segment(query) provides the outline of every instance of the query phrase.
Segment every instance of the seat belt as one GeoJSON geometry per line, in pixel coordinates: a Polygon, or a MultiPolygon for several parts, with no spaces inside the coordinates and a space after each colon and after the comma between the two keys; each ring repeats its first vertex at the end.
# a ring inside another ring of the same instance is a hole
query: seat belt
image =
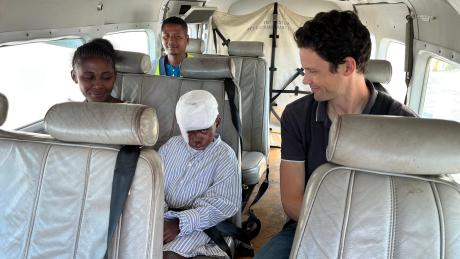
{"type": "Polygon", "coordinates": [[[110,242],[113,236],[114,232],[123,210],[134,176],[140,152],[140,147],[138,146],[126,145],[128,146],[122,146],[117,156],[112,185],[111,199],[109,220],[108,231],[107,246],[104,258],[108,258],[108,250],[110,242]]]}
{"type": "MultiPolygon", "coordinates": [[[[243,222],[243,229],[247,234],[250,240],[254,238],[259,234],[261,227],[261,221],[257,217],[251,207],[258,202],[258,201],[263,195],[269,187],[269,171],[267,167],[266,177],[263,183],[262,183],[254,200],[251,204],[249,208],[249,217],[247,221],[243,222]]],[[[242,149],[243,145],[241,123],[239,112],[236,106],[235,99],[236,86],[231,78],[225,78],[224,81],[225,90],[229,99],[230,105],[231,114],[232,122],[234,126],[237,130],[239,135],[241,147],[242,149]]]]}
{"type": "Polygon", "coordinates": [[[223,236],[229,236],[235,238],[235,255],[242,256],[247,256],[254,257],[254,251],[249,238],[246,232],[241,228],[237,227],[233,224],[226,221],[224,221],[212,227],[205,230],[204,231],[217,246],[221,249],[231,258],[233,258],[231,251],[223,236]]]}
{"type": "Polygon", "coordinates": [[[233,124],[238,133],[240,140],[241,148],[243,147],[242,138],[241,119],[239,115],[239,111],[236,105],[235,99],[236,95],[236,86],[232,78],[225,78],[224,81],[224,85],[225,91],[229,99],[230,106],[231,118],[233,124]]]}
{"type": "Polygon", "coordinates": [[[255,214],[254,209],[253,211],[252,206],[256,204],[265,193],[269,186],[269,169],[267,166],[266,172],[266,176],[264,180],[260,186],[255,198],[249,206],[248,210],[249,212],[249,216],[247,220],[242,223],[242,227],[246,232],[247,233],[250,240],[254,239],[260,232],[261,228],[261,222],[255,214]]]}
{"type": "Polygon", "coordinates": [[[414,35],[414,31],[413,18],[412,14],[410,14],[406,16],[407,23],[406,21],[406,25],[405,46],[405,65],[404,67],[405,73],[406,93],[405,98],[403,103],[407,105],[408,102],[407,97],[408,99],[408,94],[410,82],[412,77],[413,63],[413,53],[414,35]]]}
{"type": "Polygon", "coordinates": [[[161,56],[159,62],[159,75],[167,75],[166,72],[166,61],[165,63],[166,56],[161,56]]]}

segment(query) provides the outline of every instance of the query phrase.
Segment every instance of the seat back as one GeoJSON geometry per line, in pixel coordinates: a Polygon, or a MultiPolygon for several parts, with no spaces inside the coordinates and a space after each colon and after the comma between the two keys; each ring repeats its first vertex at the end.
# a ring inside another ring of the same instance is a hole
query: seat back
{"type": "MultiPolygon", "coordinates": [[[[169,140],[173,136],[180,135],[180,131],[175,118],[175,109],[178,99],[184,94],[189,91],[199,89],[208,91],[213,94],[217,101],[219,106],[219,113],[222,119],[221,125],[218,129],[218,132],[226,143],[232,147],[237,155],[239,152],[239,146],[238,133],[232,123],[229,102],[225,92],[223,78],[232,77],[230,61],[228,57],[211,58],[207,58],[199,58],[185,59],[181,66],[181,72],[183,77],[179,78],[163,76],[126,74],[121,77],[119,82],[114,89],[114,96],[123,100],[150,106],[156,109],[160,127],[159,132],[159,137],[155,148],[158,148],[169,140]]],[[[237,88],[237,106],[239,109],[239,91],[237,88]]]]}
{"type": "Polygon", "coordinates": [[[123,77],[126,75],[138,74],[140,75],[149,74],[153,74],[154,68],[151,63],[150,57],[143,53],[124,51],[117,50],[116,53],[117,57],[117,61],[115,65],[115,69],[117,74],[116,81],[112,92],[112,96],[119,96],[119,93],[116,92],[118,88],[117,85],[120,85],[123,77]]]}
{"type": "Polygon", "coordinates": [[[204,41],[201,39],[189,38],[189,42],[186,48],[186,53],[191,54],[194,58],[203,54],[205,45],[204,46],[204,41]]]}
{"type": "Polygon", "coordinates": [[[386,60],[369,60],[366,71],[365,75],[366,79],[373,83],[374,87],[379,91],[387,93],[389,92],[384,88],[382,84],[387,84],[391,81],[392,75],[392,67],[390,62],[386,60]]]}
{"type": "Polygon", "coordinates": [[[6,97],[6,96],[1,93],[0,94],[0,125],[1,127],[6,120],[8,112],[8,101],[6,97]]]}
{"type": "Polygon", "coordinates": [[[268,143],[269,129],[268,125],[269,121],[269,90],[266,84],[266,62],[261,58],[263,55],[263,42],[230,41],[228,48],[228,52],[235,66],[235,81],[240,88],[241,93],[242,115],[243,151],[254,151],[262,153],[266,158],[268,155],[269,144],[268,143]]]}
{"type": "MultiPolygon", "coordinates": [[[[152,146],[156,140],[158,127],[154,109],[140,105],[97,103],[66,103],[52,106],[45,118],[45,128],[51,135],[5,131],[0,131],[0,151],[2,155],[0,166],[0,252],[0,258],[102,258],[106,250],[113,174],[120,145],[135,145],[152,146]]],[[[152,148],[144,147],[141,151],[132,185],[121,217],[109,249],[109,258],[160,258],[162,254],[163,208],[164,200],[162,166],[160,158],[152,148]]]]}
{"type": "Polygon", "coordinates": [[[290,258],[460,258],[460,186],[442,174],[459,173],[460,137],[460,124],[454,122],[403,117],[346,115],[339,118],[333,125],[330,132],[327,153],[328,163],[317,168],[308,181],[290,258]]]}

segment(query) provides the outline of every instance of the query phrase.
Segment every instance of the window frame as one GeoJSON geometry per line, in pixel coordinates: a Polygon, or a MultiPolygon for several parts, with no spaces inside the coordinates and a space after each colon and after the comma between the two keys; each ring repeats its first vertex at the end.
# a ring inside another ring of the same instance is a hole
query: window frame
{"type": "MultiPolygon", "coordinates": [[[[42,43],[53,45],[51,42],[55,41],[68,40],[75,40],[81,42],[77,43],[75,48],[63,45],[53,44],[57,46],[71,48],[72,48],[74,52],[76,48],[84,44],[87,42],[86,38],[79,36],[70,35],[68,36],[63,36],[51,38],[43,38],[24,41],[19,41],[7,42],[0,44],[0,48],[4,48],[15,47],[23,45],[42,43]]],[[[31,132],[36,132],[41,133],[44,131],[44,127],[43,123],[44,115],[42,119],[34,120],[30,121],[23,125],[15,126],[12,128],[5,128],[3,124],[3,129],[12,130],[31,132]]],[[[18,114],[13,115],[11,109],[9,109],[7,118],[13,116],[18,116],[18,114]]],[[[6,96],[11,100],[12,100],[12,97],[6,96]]],[[[51,107],[56,103],[52,103],[50,107],[51,107]]],[[[68,60],[70,65],[71,60],[68,60]]]]}
{"type": "Polygon", "coordinates": [[[100,37],[104,38],[107,35],[111,35],[118,34],[134,32],[145,32],[147,36],[147,42],[148,54],[150,58],[152,64],[156,64],[156,60],[160,58],[160,52],[157,47],[157,46],[161,46],[161,42],[158,41],[160,41],[153,30],[151,29],[127,29],[129,30],[112,31],[105,34],[100,37]]]}
{"type": "MultiPolygon", "coordinates": [[[[434,54],[435,53],[430,53],[425,59],[425,68],[424,72],[422,89],[420,98],[419,102],[418,113],[421,117],[422,116],[424,111],[426,98],[427,91],[428,87],[428,83],[431,70],[431,68],[430,64],[432,60],[439,60],[439,61],[447,63],[447,64],[456,66],[460,67],[460,63],[450,60],[442,56],[434,54]]],[[[442,119],[444,118],[432,117],[434,119],[442,119]]],[[[449,119],[452,120],[454,119],[449,119]]]]}

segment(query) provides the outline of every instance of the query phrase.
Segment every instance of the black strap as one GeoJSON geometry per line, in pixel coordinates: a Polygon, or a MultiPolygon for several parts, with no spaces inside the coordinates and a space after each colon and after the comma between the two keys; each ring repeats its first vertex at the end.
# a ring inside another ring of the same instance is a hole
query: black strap
{"type": "Polygon", "coordinates": [[[112,189],[110,211],[108,231],[107,246],[106,252],[104,258],[108,258],[108,252],[109,244],[113,236],[115,229],[123,210],[125,202],[127,198],[134,176],[140,151],[140,148],[137,146],[123,146],[118,153],[115,167],[112,185],[112,189]]]}
{"type": "Polygon", "coordinates": [[[230,249],[223,236],[215,226],[212,227],[205,230],[204,231],[211,239],[215,244],[219,246],[229,257],[229,258],[233,258],[232,253],[230,249]]]}
{"type": "Polygon", "coordinates": [[[225,78],[224,80],[224,84],[225,92],[226,92],[229,99],[231,115],[232,122],[239,135],[239,136],[241,143],[241,148],[243,147],[242,138],[241,119],[240,121],[239,111],[236,105],[235,99],[236,95],[236,86],[232,79],[230,78],[225,78]]]}
{"type": "Polygon", "coordinates": [[[229,222],[225,221],[215,226],[205,230],[204,231],[211,239],[217,245],[231,258],[233,258],[231,251],[223,236],[228,236],[233,237],[235,241],[236,249],[235,254],[239,256],[247,256],[254,257],[254,251],[249,238],[246,232],[241,228],[237,227],[233,224],[229,222]]]}
{"type": "Polygon", "coordinates": [[[265,193],[269,186],[269,168],[267,168],[266,171],[266,176],[264,180],[260,186],[255,198],[254,199],[250,205],[248,209],[249,211],[249,215],[248,219],[244,222],[242,224],[243,228],[246,232],[250,240],[254,239],[260,232],[261,228],[261,222],[255,214],[254,209],[253,211],[252,206],[256,204],[265,193]]]}
{"type": "MultiPolygon", "coordinates": [[[[302,75],[302,76],[304,75],[304,71],[303,68],[296,68],[296,73],[289,78],[285,83],[281,89],[277,91],[276,92],[275,96],[272,96],[270,100],[270,103],[272,103],[283,93],[287,93],[291,91],[285,90],[298,76],[302,75]]],[[[305,93],[307,92],[299,91],[298,90],[294,92],[305,93]]],[[[275,92],[275,90],[272,90],[272,92],[275,92]]]]}
{"type": "Polygon", "coordinates": [[[159,62],[159,69],[160,75],[167,75],[166,72],[166,61],[165,63],[166,58],[165,57],[167,56],[161,56],[159,62]]]}
{"type": "MultiPolygon", "coordinates": [[[[222,41],[222,46],[228,46],[229,42],[231,41],[230,39],[226,39],[224,36],[216,26],[214,29],[213,27],[213,32],[217,34],[222,41]]],[[[216,50],[217,52],[217,49],[216,50]]]]}

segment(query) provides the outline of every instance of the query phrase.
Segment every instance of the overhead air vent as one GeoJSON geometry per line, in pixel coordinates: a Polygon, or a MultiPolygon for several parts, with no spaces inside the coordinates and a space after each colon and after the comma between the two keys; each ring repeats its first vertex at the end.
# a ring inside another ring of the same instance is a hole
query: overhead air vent
{"type": "Polygon", "coordinates": [[[195,6],[191,8],[181,17],[188,23],[202,23],[207,22],[212,15],[217,9],[218,8],[212,7],[199,7],[195,6]]]}
{"type": "Polygon", "coordinates": [[[200,7],[204,5],[206,1],[177,1],[171,0],[170,2],[169,0],[165,7],[166,12],[164,15],[164,19],[173,16],[181,17],[184,15],[194,7],[200,7]]]}

